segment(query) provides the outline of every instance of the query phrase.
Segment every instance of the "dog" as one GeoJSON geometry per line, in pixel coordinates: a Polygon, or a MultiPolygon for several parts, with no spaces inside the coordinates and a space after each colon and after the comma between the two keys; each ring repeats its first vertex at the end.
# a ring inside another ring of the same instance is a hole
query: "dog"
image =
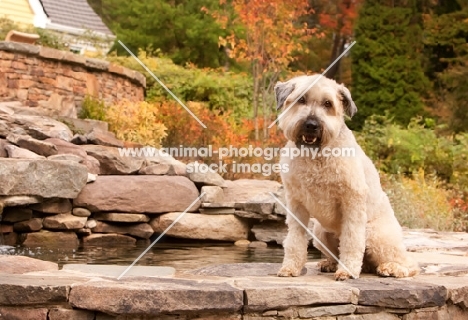
{"type": "MultiPolygon", "coordinates": [[[[280,160],[282,166],[286,164],[289,170],[281,173],[285,191],[286,206],[306,227],[310,218],[314,218],[314,245],[326,256],[326,260],[319,262],[321,272],[334,272],[335,280],[343,280],[359,277],[361,271],[376,273],[381,276],[392,277],[410,277],[419,273],[418,265],[408,257],[403,241],[402,230],[395,216],[388,198],[381,186],[378,171],[358,144],[352,132],[345,123],[345,116],[350,118],[358,111],[349,90],[343,85],[320,75],[294,77],[286,82],[278,82],[275,86],[275,91],[278,109],[284,111],[279,120],[279,126],[287,139],[286,150],[312,148],[318,151],[317,157],[303,156],[282,156],[280,160]],[[354,156],[319,156],[326,150],[345,150],[354,150],[354,156]],[[317,82],[309,89],[307,88],[315,81],[317,82]]],[[[299,276],[306,262],[308,241],[305,229],[288,212],[286,220],[288,227],[288,234],[283,244],[285,253],[283,263],[277,275],[282,277],[299,276]]]]}

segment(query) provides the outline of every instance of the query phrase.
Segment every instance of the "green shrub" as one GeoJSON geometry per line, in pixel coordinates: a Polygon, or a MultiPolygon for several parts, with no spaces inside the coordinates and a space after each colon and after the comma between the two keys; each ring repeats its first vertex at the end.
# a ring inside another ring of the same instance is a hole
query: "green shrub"
{"type": "Polygon", "coordinates": [[[105,121],[106,119],[106,106],[104,101],[91,96],[87,95],[84,100],[80,111],[78,117],[82,119],[92,119],[96,120],[105,121]]]}
{"type": "MultiPolygon", "coordinates": [[[[236,119],[242,119],[248,117],[250,113],[252,98],[252,80],[247,74],[238,74],[210,69],[199,69],[189,65],[182,67],[175,64],[169,59],[160,57],[153,57],[147,56],[145,52],[140,51],[138,55],[139,59],[180,99],[184,102],[192,101],[205,103],[210,110],[225,111],[231,111],[236,119]]],[[[126,57],[111,55],[106,58],[110,61],[141,72],[146,75],[147,83],[147,100],[161,102],[173,99],[167,91],[132,57],[126,57]]]]}

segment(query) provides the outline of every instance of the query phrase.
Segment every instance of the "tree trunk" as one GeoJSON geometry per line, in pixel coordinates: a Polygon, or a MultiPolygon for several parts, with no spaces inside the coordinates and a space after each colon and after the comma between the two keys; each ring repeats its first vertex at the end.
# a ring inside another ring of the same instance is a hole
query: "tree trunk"
{"type": "MultiPolygon", "coordinates": [[[[345,44],[346,42],[346,37],[344,36],[339,32],[338,31],[335,35],[335,39],[334,39],[330,61],[329,65],[333,63],[336,59],[338,57],[343,53],[345,44]]],[[[331,79],[338,80],[338,76],[341,62],[340,58],[327,73],[328,74],[324,75],[331,79]]]]}

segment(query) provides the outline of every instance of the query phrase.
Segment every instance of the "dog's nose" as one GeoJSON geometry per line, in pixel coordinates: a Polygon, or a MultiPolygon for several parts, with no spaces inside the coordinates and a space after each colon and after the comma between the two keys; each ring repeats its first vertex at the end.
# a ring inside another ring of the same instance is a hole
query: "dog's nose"
{"type": "Polygon", "coordinates": [[[319,127],[319,122],[317,120],[313,119],[308,119],[305,123],[305,128],[308,130],[316,131],[319,127]]]}

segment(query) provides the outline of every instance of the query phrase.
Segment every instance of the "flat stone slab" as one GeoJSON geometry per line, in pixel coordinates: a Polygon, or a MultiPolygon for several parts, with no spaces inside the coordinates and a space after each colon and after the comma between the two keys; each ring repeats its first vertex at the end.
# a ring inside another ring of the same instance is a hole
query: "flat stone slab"
{"type": "MultiPolygon", "coordinates": [[[[281,263],[234,263],[230,264],[213,265],[189,271],[187,273],[204,276],[236,277],[251,276],[260,277],[275,276],[281,267],[281,263]]],[[[316,263],[312,264],[307,264],[305,268],[302,269],[301,275],[315,275],[319,273],[316,263]]]]}
{"type": "Polygon", "coordinates": [[[243,306],[243,291],[225,283],[214,283],[199,281],[176,279],[166,279],[160,278],[153,281],[138,282],[122,281],[94,281],[83,284],[73,285],[69,297],[69,301],[72,306],[77,308],[98,311],[113,314],[134,314],[157,315],[171,313],[181,313],[190,311],[233,312],[239,311],[243,306]]]}
{"type": "MultiPolygon", "coordinates": [[[[89,273],[94,275],[98,275],[108,277],[116,278],[122,274],[128,266],[106,265],[80,264],[65,264],[62,269],[68,271],[78,271],[84,273],[89,273]]],[[[133,266],[125,275],[123,278],[130,277],[166,277],[175,275],[175,270],[173,267],[153,266],[133,266]]]]}
{"type": "Polygon", "coordinates": [[[360,279],[350,280],[344,281],[354,287],[359,289],[359,298],[358,303],[362,305],[377,306],[391,308],[420,308],[440,306],[444,305],[447,298],[447,290],[445,287],[435,284],[420,283],[415,280],[409,279],[377,278],[362,278],[360,279]]]}

